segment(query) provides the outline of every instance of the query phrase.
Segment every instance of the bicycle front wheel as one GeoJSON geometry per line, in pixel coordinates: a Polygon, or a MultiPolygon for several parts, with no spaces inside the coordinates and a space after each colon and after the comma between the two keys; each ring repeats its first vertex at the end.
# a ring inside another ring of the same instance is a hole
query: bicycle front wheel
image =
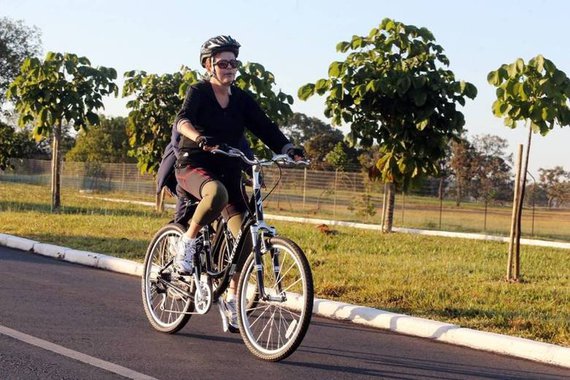
{"type": "Polygon", "coordinates": [[[266,251],[261,256],[262,264],[260,268],[256,266],[254,253],[250,254],[245,263],[238,284],[238,318],[240,333],[247,347],[256,357],[270,361],[279,361],[291,355],[303,340],[311,320],[314,296],[312,274],[307,260],[303,252],[295,243],[288,239],[280,237],[270,237],[265,240],[266,251]],[[258,293],[258,270],[261,270],[262,285],[267,297],[258,299],[254,304],[250,302],[251,295],[258,293]]]}
{"type": "Polygon", "coordinates": [[[174,278],[172,261],[176,253],[176,245],[184,232],[183,226],[176,224],[168,224],[157,232],[149,245],[145,258],[141,286],[143,304],[145,313],[152,327],[160,332],[171,333],[177,332],[188,322],[193,306],[192,299],[180,291],[188,292],[191,290],[187,284],[174,278]]]}

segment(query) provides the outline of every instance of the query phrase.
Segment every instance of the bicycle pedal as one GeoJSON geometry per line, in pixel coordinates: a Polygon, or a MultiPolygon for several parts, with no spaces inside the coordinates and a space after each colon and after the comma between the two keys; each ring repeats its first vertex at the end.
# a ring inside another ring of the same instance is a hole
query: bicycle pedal
{"type": "Polygon", "coordinates": [[[224,332],[228,332],[229,330],[229,324],[226,316],[224,310],[223,302],[218,302],[218,310],[219,310],[222,321],[222,327],[224,332]]]}

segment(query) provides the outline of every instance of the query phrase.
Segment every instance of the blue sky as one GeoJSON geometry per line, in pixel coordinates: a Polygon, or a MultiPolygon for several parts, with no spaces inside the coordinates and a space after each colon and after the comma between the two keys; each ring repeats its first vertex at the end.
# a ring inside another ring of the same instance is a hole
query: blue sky
{"type": "MultiPolygon", "coordinates": [[[[344,58],[335,51],[336,44],[357,35],[365,35],[386,17],[429,29],[446,52],[456,77],[474,83],[480,94],[462,109],[469,135],[492,134],[501,136],[510,142],[509,150],[514,153],[518,143],[526,143],[526,131],[522,126],[514,130],[507,128],[490,112],[495,90],[485,81],[488,72],[519,57],[527,60],[541,53],[570,76],[570,51],[567,38],[567,20],[570,13],[570,2],[563,0],[445,1],[325,0],[250,0],[218,1],[78,0],[0,0],[0,17],[20,19],[41,29],[44,51],[71,52],[88,57],[94,65],[114,67],[122,79],[122,73],[134,69],[160,74],[176,72],[183,64],[198,69],[199,47],[205,39],[218,34],[230,34],[242,43],[241,60],[261,63],[275,75],[278,86],[296,99],[292,109],[328,121],[323,114],[324,98],[314,97],[305,103],[296,98],[299,86],[326,76],[330,62],[344,58]]],[[[529,169],[536,175],[538,168],[551,168],[559,164],[570,171],[570,155],[567,146],[570,141],[570,127],[556,127],[548,136],[534,136],[529,169]]],[[[125,99],[107,99],[105,114],[126,116],[125,99]]]]}

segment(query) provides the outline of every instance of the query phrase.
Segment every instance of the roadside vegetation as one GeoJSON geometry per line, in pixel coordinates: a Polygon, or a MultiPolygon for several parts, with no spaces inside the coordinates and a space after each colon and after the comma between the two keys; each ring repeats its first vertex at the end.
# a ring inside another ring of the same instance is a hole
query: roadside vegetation
{"type": "MultiPolygon", "coordinates": [[[[506,243],[420,236],[395,233],[390,234],[347,228],[327,228],[301,224],[271,221],[282,235],[292,238],[304,249],[311,263],[315,280],[316,297],[352,303],[456,324],[465,327],[522,337],[570,347],[570,251],[558,249],[522,246],[522,281],[515,283],[505,281],[506,243]]],[[[64,202],[59,213],[51,213],[50,187],[0,182],[0,232],[54,244],[111,255],[141,262],[147,245],[155,231],[170,219],[171,210],[158,215],[149,207],[133,204],[111,202],[91,198],[74,190],[63,189],[64,202]]],[[[108,193],[99,196],[124,199],[128,194],[108,193]]]]}

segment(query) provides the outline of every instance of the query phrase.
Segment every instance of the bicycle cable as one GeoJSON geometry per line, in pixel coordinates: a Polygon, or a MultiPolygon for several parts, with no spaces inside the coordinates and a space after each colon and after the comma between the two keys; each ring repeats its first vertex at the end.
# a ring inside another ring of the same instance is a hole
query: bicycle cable
{"type": "MultiPolygon", "coordinates": [[[[275,166],[277,166],[279,174],[277,180],[269,192],[267,192],[262,201],[266,201],[264,200],[271,195],[273,191],[274,191],[281,180],[282,176],[282,169],[280,165],[276,164],[275,166]]],[[[262,179],[263,177],[263,168],[261,168],[261,169],[262,179]]]]}

